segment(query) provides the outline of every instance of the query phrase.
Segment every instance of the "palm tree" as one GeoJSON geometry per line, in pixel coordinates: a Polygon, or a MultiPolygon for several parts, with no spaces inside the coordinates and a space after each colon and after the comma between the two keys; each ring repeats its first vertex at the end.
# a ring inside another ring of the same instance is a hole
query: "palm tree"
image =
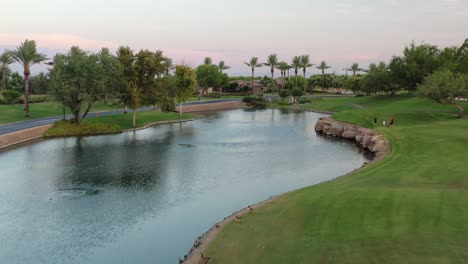
{"type": "Polygon", "coordinates": [[[356,72],[360,71],[364,70],[363,69],[359,67],[358,63],[353,63],[351,67],[349,69],[353,72],[353,76],[357,75],[356,74],[356,72]]]}
{"type": "Polygon", "coordinates": [[[295,83],[297,87],[297,78],[299,69],[301,66],[301,57],[299,56],[294,56],[291,63],[292,68],[294,68],[295,78],[295,83]]]}
{"type": "Polygon", "coordinates": [[[3,85],[1,90],[6,90],[6,71],[8,67],[8,65],[12,64],[14,61],[14,60],[8,52],[4,52],[4,53],[0,55],[0,59],[1,67],[2,71],[3,85]]]}
{"type": "Polygon", "coordinates": [[[324,80],[325,74],[325,70],[330,68],[332,67],[328,65],[325,61],[321,61],[321,62],[316,68],[320,70],[321,70],[322,74],[322,92],[323,90],[324,80]]]}
{"type": "Polygon", "coordinates": [[[303,55],[301,56],[300,57],[300,66],[302,67],[303,71],[303,75],[305,83],[304,84],[304,95],[308,94],[307,93],[307,91],[306,72],[307,68],[311,67],[315,64],[310,63],[310,56],[308,55],[303,55]]]}
{"type": "Polygon", "coordinates": [[[220,61],[218,65],[220,71],[222,74],[224,69],[225,70],[230,69],[230,66],[227,66],[224,61],[220,61]]]}
{"type": "Polygon", "coordinates": [[[252,57],[249,62],[244,62],[244,64],[250,67],[251,67],[252,75],[252,82],[251,87],[253,90],[254,82],[254,76],[255,68],[259,68],[263,66],[262,65],[261,63],[258,63],[258,57],[252,57]]]}
{"type": "Polygon", "coordinates": [[[25,100],[25,116],[29,118],[29,77],[31,73],[30,69],[33,64],[36,64],[41,62],[47,60],[46,55],[38,53],[36,49],[36,44],[34,40],[28,40],[26,39],[17,49],[9,52],[12,58],[24,66],[24,78],[25,96],[24,94],[25,100]]]}
{"type": "Polygon", "coordinates": [[[290,71],[293,67],[292,66],[288,64],[287,67],[287,80],[289,80],[290,76],[290,71]]]}
{"type": "Polygon", "coordinates": [[[272,54],[270,55],[269,55],[266,63],[263,64],[266,66],[272,67],[271,68],[271,73],[272,87],[272,91],[274,94],[274,70],[278,65],[279,64],[277,54],[272,54]]]}
{"type": "Polygon", "coordinates": [[[174,69],[175,67],[173,63],[173,60],[171,58],[165,57],[164,58],[162,63],[164,68],[165,74],[167,76],[169,76],[170,71],[174,69]]]}
{"type": "Polygon", "coordinates": [[[283,79],[283,86],[284,88],[286,73],[289,67],[289,65],[285,62],[283,61],[278,64],[277,69],[280,70],[282,81],[283,79]]]}
{"type": "Polygon", "coordinates": [[[212,58],[210,57],[205,57],[204,62],[205,65],[211,65],[212,63],[212,58]]]}

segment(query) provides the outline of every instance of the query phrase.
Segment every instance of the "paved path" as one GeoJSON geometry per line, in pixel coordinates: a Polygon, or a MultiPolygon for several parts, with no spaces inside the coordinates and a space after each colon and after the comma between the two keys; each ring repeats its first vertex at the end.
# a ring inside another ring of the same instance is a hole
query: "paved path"
{"type": "MultiPolygon", "coordinates": [[[[11,123],[3,125],[0,125],[0,135],[31,128],[53,123],[63,118],[63,116],[58,116],[54,117],[50,117],[30,120],[21,122],[11,123]]],[[[228,102],[240,102],[242,99],[222,99],[218,100],[197,101],[185,103],[184,106],[192,106],[204,104],[208,104],[228,102]]],[[[92,117],[109,115],[122,113],[125,111],[122,109],[118,110],[114,110],[98,112],[93,112],[88,114],[88,117],[92,117]]],[[[148,111],[154,108],[150,107],[144,107],[137,110],[140,111],[148,111]]],[[[72,115],[66,115],[66,118],[72,118],[72,115]]]]}

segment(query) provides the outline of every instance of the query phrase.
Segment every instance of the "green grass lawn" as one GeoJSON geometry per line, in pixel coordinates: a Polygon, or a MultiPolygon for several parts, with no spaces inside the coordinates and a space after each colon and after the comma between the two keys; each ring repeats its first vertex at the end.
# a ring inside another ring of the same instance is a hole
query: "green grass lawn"
{"type": "MultiPolygon", "coordinates": [[[[62,116],[63,114],[63,109],[61,105],[57,103],[53,102],[46,102],[42,103],[36,103],[30,104],[30,108],[31,118],[24,118],[24,104],[6,105],[0,105],[0,124],[4,124],[8,123],[25,121],[33,119],[43,118],[47,117],[62,116]]],[[[108,110],[123,109],[124,107],[119,104],[107,104],[103,102],[96,102],[92,108],[90,112],[95,112],[108,110]]],[[[230,99],[234,99],[243,98],[243,96],[224,96],[221,98],[210,98],[202,97],[201,100],[213,100],[230,99]]],[[[193,97],[188,100],[188,102],[197,101],[200,99],[197,97],[193,97]]],[[[66,110],[66,114],[71,114],[67,108],[66,110]]]]}
{"type": "MultiPolygon", "coordinates": [[[[172,112],[150,111],[146,111],[144,112],[137,112],[136,123],[137,127],[140,128],[152,123],[166,121],[181,120],[185,120],[193,118],[194,116],[190,114],[183,114],[179,117],[179,113],[172,112]]],[[[123,114],[103,116],[88,119],[87,123],[104,124],[114,124],[119,125],[122,130],[127,130],[132,128],[132,113],[130,112],[127,114],[123,114]]]]}
{"type": "MultiPolygon", "coordinates": [[[[33,119],[49,117],[57,116],[61,116],[63,113],[63,109],[61,105],[57,103],[53,102],[47,102],[43,103],[38,103],[30,104],[30,110],[31,118],[24,118],[24,104],[6,105],[0,105],[0,124],[10,123],[15,122],[25,121],[33,119]]],[[[101,102],[96,102],[91,110],[92,112],[110,110],[119,109],[124,108],[120,105],[112,105],[101,102]]],[[[69,110],[66,108],[66,114],[70,114],[69,110]]]]}
{"type": "Polygon", "coordinates": [[[363,124],[369,127],[373,126],[369,119],[376,115],[380,117],[395,116],[396,124],[393,128],[375,127],[391,141],[392,151],[385,159],[370,165],[354,174],[287,194],[246,216],[242,225],[234,222],[226,226],[205,253],[213,257],[217,263],[468,263],[468,118],[459,118],[445,112],[458,112],[451,106],[440,105],[428,100],[409,96],[384,97],[333,98],[314,103],[307,107],[325,110],[343,109],[334,115],[336,119],[363,124]],[[349,103],[364,105],[363,109],[347,108],[349,103]]]}
{"type": "MultiPolygon", "coordinates": [[[[87,135],[97,135],[118,133],[132,128],[132,113],[127,114],[122,114],[110,115],[92,118],[88,118],[82,121],[81,124],[77,125],[68,121],[58,121],[49,129],[48,129],[44,135],[46,137],[82,136],[87,135]]],[[[151,111],[145,112],[137,112],[136,124],[137,128],[141,128],[152,123],[167,121],[187,120],[192,118],[195,116],[188,114],[183,114],[180,117],[178,113],[171,112],[151,111]]]]}

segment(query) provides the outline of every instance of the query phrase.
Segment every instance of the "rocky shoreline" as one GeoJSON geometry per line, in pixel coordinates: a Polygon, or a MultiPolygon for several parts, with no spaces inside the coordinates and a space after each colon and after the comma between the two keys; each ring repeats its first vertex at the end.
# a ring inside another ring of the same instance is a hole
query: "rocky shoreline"
{"type": "Polygon", "coordinates": [[[375,154],[375,160],[379,160],[384,157],[390,148],[390,144],[384,136],[378,132],[374,130],[366,128],[356,125],[348,123],[337,121],[330,117],[324,117],[319,119],[315,126],[315,131],[325,135],[344,138],[344,139],[353,140],[362,147],[370,151],[375,154]]]}

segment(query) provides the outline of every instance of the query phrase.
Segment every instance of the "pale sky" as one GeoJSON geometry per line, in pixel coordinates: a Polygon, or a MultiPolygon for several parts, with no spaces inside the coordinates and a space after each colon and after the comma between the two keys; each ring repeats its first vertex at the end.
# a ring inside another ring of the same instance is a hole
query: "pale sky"
{"type": "MultiPolygon", "coordinates": [[[[313,64],[325,59],[332,67],[331,72],[341,73],[344,67],[356,62],[366,68],[369,63],[389,59],[393,55],[399,55],[406,44],[424,42],[441,46],[460,45],[468,35],[468,0],[390,0],[386,1],[368,0],[346,0],[324,1],[302,0],[285,1],[269,0],[125,0],[1,0],[2,12],[0,16],[0,53],[6,48],[13,48],[26,38],[36,40],[39,50],[51,56],[56,52],[64,52],[73,44],[94,52],[104,46],[114,50],[120,45],[129,45],[135,50],[143,48],[153,50],[161,49],[177,63],[184,63],[194,66],[201,64],[205,56],[211,56],[216,64],[220,59],[233,68],[226,72],[231,75],[250,75],[250,69],[242,63],[257,55],[263,63],[268,55],[276,52],[280,59],[290,63],[293,55],[310,54],[313,64]]],[[[258,75],[269,74],[269,69],[263,68],[258,70],[258,75]]],[[[36,67],[35,72],[45,68],[36,67]]]]}

